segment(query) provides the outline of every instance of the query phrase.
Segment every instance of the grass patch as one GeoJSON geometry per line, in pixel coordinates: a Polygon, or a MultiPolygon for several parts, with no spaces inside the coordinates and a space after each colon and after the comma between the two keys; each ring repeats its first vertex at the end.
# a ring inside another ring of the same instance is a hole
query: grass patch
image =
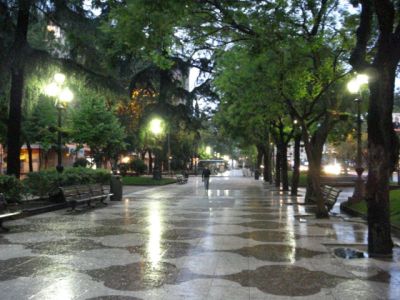
{"type": "MultiPolygon", "coordinates": [[[[396,226],[400,227],[400,190],[393,190],[391,191],[390,192],[390,215],[391,223],[396,226]]],[[[365,201],[362,201],[362,202],[351,205],[349,207],[354,210],[366,216],[367,214],[367,206],[365,201]]]]}
{"type": "MultiPolygon", "coordinates": [[[[307,185],[307,172],[300,172],[299,183],[299,187],[306,187],[307,185]]],[[[289,185],[291,185],[293,172],[291,171],[288,172],[289,181],[289,185]]]]}
{"type": "Polygon", "coordinates": [[[132,185],[149,186],[168,185],[166,184],[176,183],[176,180],[171,178],[163,178],[160,180],[155,180],[151,177],[145,177],[125,176],[127,177],[122,177],[122,181],[123,185],[132,185]]]}

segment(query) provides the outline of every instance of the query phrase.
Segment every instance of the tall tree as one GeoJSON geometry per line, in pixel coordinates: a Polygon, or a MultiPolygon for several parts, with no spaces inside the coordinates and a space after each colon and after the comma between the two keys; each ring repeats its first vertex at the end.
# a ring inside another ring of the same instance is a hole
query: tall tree
{"type": "Polygon", "coordinates": [[[264,157],[264,181],[270,181],[271,170],[269,161],[270,157],[269,153],[270,141],[270,123],[276,116],[282,113],[283,105],[276,100],[276,94],[270,84],[267,68],[265,62],[268,57],[264,54],[255,53],[250,45],[244,44],[232,48],[219,56],[218,64],[215,73],[215,78],[214,83],[221,96],[221,100],[219,104],[218,112],[215,119],[232,137],[243,141],[243,144],[254,144],[257,148],[259,159],[257,169],[261,164],[261,158],[264,157]]]}
{"type": "Polygon", "coordinates": [[[48,1],[20,0],[18,1],[1,1],[0,6],[1,17],[0,22],[0,41],[2,45],[0,55],[3,59],[0,68],[0,83],[5,85],[10,83],[9,117],[7,123],[7,155],[8,159],[7,174],[13,174],[18,177],[20,172],[21,120],[23,98],[25,83],[30,75],[29,71],[34,70],[34,66],[48,66],[55,65],[71,73],[83,73],[88,75],[88,83],[92,85],[112,87],[120,86],[109,75],[113,72],[105,63],[102,55],[95,55],[100,51],[102,44],[97,31],[98,22],[89,9],[85,8],[87,1],[66,1],[60,0],[48,1]],[[58,35],[58,41],[54,42],[54,35],[58,35]]]}
{"type": "Polygon", "coordinates": [[[18,178],[20,174],[20,137],[21,127],[22,105],[23,94],[25,75],[25,66],[28,55],[27,56],[28,47],[27,36],[29,24],[31,1],[29,0],[20,0],[18,3],[18,14],[14,42],[11,48],[11,51],[13,58],[10,65],[11,81],[11,86],[9,108],[9,114],[7,134],[7,174],[17,175],[18,178]]]}
{"type": "Polygon", "coordinates": [[[116,154],[123,150],[125,146],[124,141],[125,133],[114,113],[107,108],[104,101],[99,94],[90,93],[85,95],[85,100],[81,102],[74,112],[72,119],[73,119],[73,124],[72,140],[81,145],[86,144],[90,147],[93,156],[96,163],[97,167],[101,167],[101,164],[106,160],[115,159],[116,154]],[[96,123],[96,127],[92,125],[96,123]]]}
{"type": "Polygon", "coordinates": [[[391,236],[391,231],[389,207],[389,179],[397,163],[399,147],[398,140],[393,129],[392,118],[395,78],[400,58],[400,7],[398,1],[380,0],[351,1],[355,5],[361,4],[361,9],[357,34],[357,42],[351,55],[350,62],[356,71],[367,73],[370,78],[369,85],[370,93],[368,115],[368,178],[366,188],[366,198],[368,209],[368,250],[370,256],[392,255],[393,242],[391,236]]]}

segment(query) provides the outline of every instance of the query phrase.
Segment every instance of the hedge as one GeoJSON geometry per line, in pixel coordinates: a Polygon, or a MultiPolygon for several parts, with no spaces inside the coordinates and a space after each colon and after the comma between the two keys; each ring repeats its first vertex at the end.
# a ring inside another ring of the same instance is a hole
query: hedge
{"type": "Polygon", "coordinates": [[[3,193],[7,202],[18,202],[21,200],[23,192],[23,187],[20,180],[13,176],[4,175],[0,175],[0,193],[3,193]]]}
{"type": "Polygon", "coordinates": [[[50,170],[28,173],[26,178],[22,182],[25,189],[25,192],[34,196],[44,197],[50,192],[55,190],[59,186],[66,186],[78,184],[83,184],[98,183],[107,184],[110,182],[111,174],[109,170],[103,169],[96,169],[96,170],[80,167],[76,167],[72,168],[66,168],[63,173],[59,174],[56,170],[50,170]]]}

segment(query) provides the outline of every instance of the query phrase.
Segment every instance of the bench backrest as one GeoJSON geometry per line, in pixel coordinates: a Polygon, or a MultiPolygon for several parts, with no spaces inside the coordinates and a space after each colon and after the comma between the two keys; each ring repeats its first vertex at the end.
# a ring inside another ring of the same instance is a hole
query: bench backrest
{"type": "Polygon", "coordinates": [[[60,187],[60,189],[65,201],[75,200],[80,199],[87,199],[93,196],[99,196],[108,194],[108,192],[104,190],[102,185],[100,184],[92,184],[88,185],[77,185],[62,187],[60,187]]]}
{"type": "Polygon", "coordinates": [[[85,199],[90,198],[91,194],[91,191],[89,186],[87,185],[78,185],[77,188],[79,194],[79,198],[81,199],[85,199]]]}
{"type": "Polygon", "coordinates": [[[91,193],[93,196],[97,196],[105,194],[104,193],[104,192],[103,188],[101,184],[91,184],[89,187],[91,191],[91,193]]]}
{"type": "Polygon", "coordinates": [[[331,186],[325,186],[324,185],[323,190],[325,190],[328,192],[324,195],[325,205],[327,206],[328,210],[331,210],[335,204],[339,195],[341,192],[342,191],[338,189],[331,186]]]}

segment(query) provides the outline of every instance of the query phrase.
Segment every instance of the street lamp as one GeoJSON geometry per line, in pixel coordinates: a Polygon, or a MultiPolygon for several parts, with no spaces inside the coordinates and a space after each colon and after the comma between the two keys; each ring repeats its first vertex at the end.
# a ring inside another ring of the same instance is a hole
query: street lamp
{"type": "Polygon", "coordinates": [[[362,133],[361,128],[362,123],[361,116],[361,86],[368,83],[368,77],[362,74],[358,74],[356,78],[352,79],[347,86],[348,89],[351,94],[358,94],[359,97],[354,100],[357,106],[357,144],[356,163],[355,170],[357,174],[357,178],[355,182],[355,186],[353,194],[349,199],[349,202],[354,203],[360,202],[364,197],[364,182],[362,178],[362,174],[364,170],[362,166],[361,140],[362,133]]]}
{"type": "Polygon", "coordinates": [[[171,168],[171,160],[172,160],[170,144],[170,134],[168,131],[167,136],[167,141],[168,151],[167,156],[168,154],[168,172],[170,176],[172,175],[171,168]]]}
{"type": "Polygon", "coordinates": [[[59,173],[63,172],[62,157],[62,135],[61,131],[62,121],[62,110],[66,108],[67,104],[72,100],[74,96],[70,89],[64,86],[65,79],[65,75],[60,73],[56,73],[53,78],[54,81],[47,85],[44,90],[45,94],[51,97],[55,97],[55,104],[58,111],[58,131],[57,142],[58,146],[57,153],[57,164],[56,168],[59,173]]]}
{"type": "MultiPolygon", "coordinates": [[[[151,120],[149,126],[150,130],[156,137],[160,135],[163,131],[163,122],[161,119],[157,118],[151,120]]],[[[156,155],[155,168],[154,166],[153,173],[153,179],[160,180],[161,180],[162,176],[161,177],[160,160],[159,155],[156,155]]]]}

